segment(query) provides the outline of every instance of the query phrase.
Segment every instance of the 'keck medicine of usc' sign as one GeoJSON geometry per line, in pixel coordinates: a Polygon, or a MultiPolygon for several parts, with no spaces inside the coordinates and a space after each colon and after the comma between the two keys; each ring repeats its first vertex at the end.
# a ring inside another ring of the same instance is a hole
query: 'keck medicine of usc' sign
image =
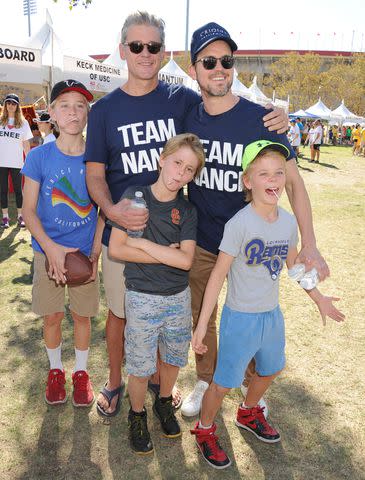
{"type": "Polygon", "coordinates": [[[42,84],[41,51],[24,47],[19,47],[2,44],[0,44],[0,82],[27,83],[38,84],[42,84]]]}
{"type": "Polygon", "coordinates": [[[73,78],[81,82],[89,89],[93,91],[105,92],[109,92],[121,86],[124,82],[126,78],[126,72],[122,72],[120,68],[113,66],[100,63],[96,61],[84,60],[73,57],[64,56],[64,67],[63,71],[65,78],[73,78]]]}

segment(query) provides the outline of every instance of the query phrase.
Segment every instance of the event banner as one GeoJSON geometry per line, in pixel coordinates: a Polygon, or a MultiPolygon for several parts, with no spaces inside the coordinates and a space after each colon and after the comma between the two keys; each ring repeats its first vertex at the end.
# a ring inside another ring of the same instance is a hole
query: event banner
{"type": "Polygon", "coordinates": [[[64,56],[64,69],[63,73],[65,78],[72,78],[81,82],[89,89],[92,91],[105,92],[109,92],[120,86],[124,81],[126,74],[126,72],[121,71],[121,69],[117,67],[100,63],[95,61],[79,59],[74,57],[64,56]]]}
{"type": "Polygon", "coordinates": [[[32,49],[24,47],[18,47],[4,44],[0,44],[0,82],[6,83],[8,82],[15,83],[19,83],[42,84],[42,77],[41,54],[40,50],[32,49]]]}

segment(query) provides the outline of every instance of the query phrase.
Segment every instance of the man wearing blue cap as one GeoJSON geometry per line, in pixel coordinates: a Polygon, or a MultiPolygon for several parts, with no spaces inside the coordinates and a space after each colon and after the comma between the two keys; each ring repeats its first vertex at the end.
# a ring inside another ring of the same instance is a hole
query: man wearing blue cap
{"type": "MultiPolygon", "coordinates": [[[[126,188],[133,185],[145,185],[153,183],[158,178],[158,161],[159,153],[166,141],[172,136],[183,132],[183,120],[191,106],[201,102],[199,95],[181,85],[170,85],[158,80],[158,74],[164,55],[164,40],[165,36],[163,20],[145,12],[137,12],[127,17],[122,28],[120,50],[122,58],[126,60],[128,67],[128,79],[126,83],[101,99],[93,107],[89,115],[85,157],[87,164],[87,182],[90,195],[109,219],[129,229],[142,229],[147,221],[147,211],[130,208],[130,201],[126,199],[118,202],[126,188]]],[[[121,379],[121,367],[123,356],[123,334],[125,321],[123,288],[124,288],[123,274],[124,264],[109,258],[107,251],[110,232],[110,227],[106,226],[103,236],[103,277],[108,310],[106,336],[110,367],[108,380],[98,398],[97,407],[100,415],[110,417],[118,414],[124,384],[121,379]]],[[[262,109],[265,120],[276,129],[286,127],[285,116],[279,108],[272,112],[262,109]]]]}
{"type": "MultiPolygon", "coordinates": [[[[301,231],[302,249],[299,255],[300,262],[316,267],[322,280],[329,274],[328,267],[316,247],[310,202],[303,181],[298,172],[294,154],[285,135],[279,135],[264,126],[262,118],[265,111],[263,107],[235,95],[231,91],[234,61],[233,52],[237,50],[237,46],[225,29],[216,23],[208,23],[194,32],[191,43],[191,61],[190,74],[199,84],[203,102],[193,107],[185,119],[185,131],[190,131],[199,136],[206,150],[206,164],[199,177],[189,184],[189,200],[196,206],[198,213],[198,232],[195,259],[190,274],[190,283],[192,294],[193,328],[195,330],[207,281],[216,261],[219,245],[222,238],[225,223],[237,213],[245,204],[242,189],[242,179],[241,160],[245,146],[260,138],[287,145],[291,152],[286,164],[286,190],[301,231]]],[[[212,379],[216,363],[217,350],[216,327],[216,317],[216,307],[209,322],[204,344],[208,347],[207,354],[196,356],[197,383],[193,391],[183,402],[182,413],[186,416],[196,416],[199,412],[203,396],[212,379]]]]}

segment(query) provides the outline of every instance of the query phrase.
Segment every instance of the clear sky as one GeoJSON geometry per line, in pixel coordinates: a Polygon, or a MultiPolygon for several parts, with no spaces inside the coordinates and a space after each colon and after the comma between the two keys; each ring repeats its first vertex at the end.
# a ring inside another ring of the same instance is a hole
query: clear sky
{"type": "MultiPolygon", "coordinates": [[[[240,49],[281,49],[344,50],[365,51],[365,0],[352,0],[348,2],[344,0],[262,0],[258,2],[243,0],[190,0],[189,41],[192,31],[211,20],[223,25],[228,30],[240,49]]],[[[79,6],[70,11],[67,0],[58,0],[57,5],[51,0],[36,0],[38,13],[31,17],[32,33],[36,32],[45,21],[45,8],[49,9],[55,31],[69,50],[77,46],[77,51],[87,54],[110,53],[115,49],[121,26],[126,16],[137,9],[146,10],[163,18],[166,23],[166,50],[185,50],[185,34],[186,0],[133,0],[129,2],[122,0],[94,0],[88,9],[79,6]]],[[[28,20],[23,15],[23,0],[0,0],[2,16],[0,31],[0,43],[19,45],[28,34],[28,20]]]]}

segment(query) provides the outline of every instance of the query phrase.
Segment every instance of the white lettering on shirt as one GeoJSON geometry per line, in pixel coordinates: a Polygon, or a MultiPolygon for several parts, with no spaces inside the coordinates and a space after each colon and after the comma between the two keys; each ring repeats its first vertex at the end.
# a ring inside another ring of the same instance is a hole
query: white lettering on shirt
{"type": "Polygon", "coordinates": [[[212,190],[230,192],[240,192],[243,190],[242,183],[242,171],[240,172],[230,170],[226,170],[211,168],[204,168],[200,174],[195,180],[196,184],[207,189],[212,190]]]}
{"type": "Polygon", "coordinates": [[[162,119],[155,121],[151,120],[144,122],[139,122],[131,124],[119,126],[117,130],[122,133],[123,145],[126,149],[131,146],[143,145],[151,143],[151,141],[158,142],[165,142],[170,138],[176,134],[175,126],[173,117],[166,120],[162,119]]]}
{"type": "Polygon", "coordinates": [[[128,152],[130,153],[122,152],[121,157],[123,166],[123,170],[124,174],[136,174],[141,173],[145,170],[150,171],[156,171],[158,168],[158,162],[162,149],[162,147],[159,149],[142,150],[137,152],[128,152]]]}

